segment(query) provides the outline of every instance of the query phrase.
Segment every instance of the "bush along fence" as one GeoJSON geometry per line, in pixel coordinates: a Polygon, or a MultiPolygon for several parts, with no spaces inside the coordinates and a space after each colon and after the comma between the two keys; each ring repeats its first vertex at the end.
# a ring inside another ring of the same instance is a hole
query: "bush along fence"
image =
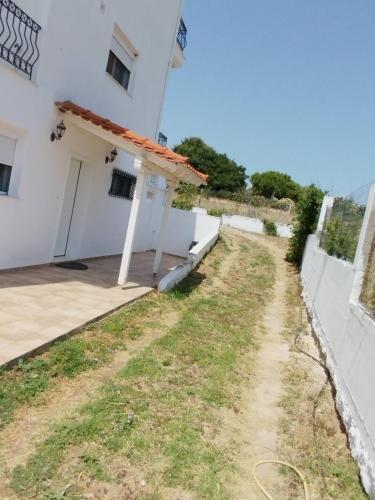
{"type": "Polygon", "coordinates": [[[374,244],[375,228],[375,186],[372,186],[366,203],[350,199],[324,197],[316,233],[308,237],[303,259],[301,272],[304,299],[311,315],[313,327],[319,339],[336,391],[336,403],[347,431],[353,456],[359,464],[364,487],[371,498],[375,498],[375,407],[373,385],[375,377],[375,308],[374,244]]]}
{"type": "Polygon", "coordinates": [[[338,257],[351,262],[354,262],[355,255],[366,207],[366,205],[356,203],[353,199],[335,198],[331,210],[327,212],[321,236],[320,245],[329,255],[338,257]]]}

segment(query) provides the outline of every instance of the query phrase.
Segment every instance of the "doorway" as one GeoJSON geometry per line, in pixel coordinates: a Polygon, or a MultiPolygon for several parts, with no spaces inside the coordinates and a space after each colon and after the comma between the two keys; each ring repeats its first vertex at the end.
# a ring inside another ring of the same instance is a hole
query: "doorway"
{"type": "Polygon", "coordinates": [[[70,166],[64,197],[60,220],[59,228],[55,247],[54,258],[60,258],[67,257],[69,241],[71,231],[77,202],[77,198],[82,168],[82,161],[74,159],[72,159],[70,166]]]}

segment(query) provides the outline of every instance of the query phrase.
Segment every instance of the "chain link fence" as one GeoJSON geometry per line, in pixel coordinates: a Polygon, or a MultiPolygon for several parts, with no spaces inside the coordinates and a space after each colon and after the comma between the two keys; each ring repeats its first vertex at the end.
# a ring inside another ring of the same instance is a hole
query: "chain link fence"
{"type": "Polygon", "coordinates": [[[372,182],[354,191],[345,197],[339,197],[335,198],[332,208],[327,212],[320,241],[320,246],[330,255],[350,262],[354,262],[356,252],[367,203],[368,195],[372,182]]]}
{"type": "Polygon", "coordinates": [[[373,237],[371,245],[366,268],[360,297],[360,301],[362,304],[372,317],[375,317],[375,237],[373,237]]]}

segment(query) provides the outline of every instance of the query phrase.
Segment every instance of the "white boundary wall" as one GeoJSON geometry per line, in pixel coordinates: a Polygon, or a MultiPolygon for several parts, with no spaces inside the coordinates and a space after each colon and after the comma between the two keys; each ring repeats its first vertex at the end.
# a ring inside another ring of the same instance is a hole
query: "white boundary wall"
{"type": "Polygon", "coordinates": [[[308,238],[301,271],[304,299],[310,313],[313,327],[319,339],[322,349],[326,356],[327,366],[332,376],[336,390],[336,404],[348,433],[352,454],[359,465],[364,486],[371,498],[375,498],[375,403],[374,392],[375,368],[375,322],[365,311],[359,303],[359,299],[363,278],[368,247],[374,233],[375,191],[373,186],[370,194],[354,264],[328,256],[319,246],[319,235],[322,228],[326,212],[332,206],[333,198],[325,197],[319,222],[317,235],[312,235],[308,238]]]}
{"type": "Polygon", "coordinates": [[[217,229],[208,234],[189,251],[188,260],[183,264],[177,266],[172,270],[159,282],[158,287],[159,291],[165,292],[171,289],[189,274],[199,263],[203,258],[212,248],[215,244],[219,236],[219,230],[217,229]]]}
{"type": "Polygon", "coordinates": [[[200,242],[213,232],[218,234],[221,222],[220,218],[206,215],[202,213],[195,213],[195,212],[172,208],[170,211],[168,221],[163,252],[169,253],[175,255],[187,257],[189,253],[189,249],[193,241],[200,242]]]}
{"type": "Polygon", "coordinates": [[[163,251],[177,255],[187,256],[187,261],[171,270],[158,284],[159,291],[164,292],[169,290],[187,276],[199,263],[215,244],[219,236],[221,220],[220,218],[209,216],[201,212],[191,212],[178,209],[171,209],[167,230],[167,236],[163,251]],[[196,244],[189,250],[190,244],[196,240],[196,244]]]}
{"type": "MultiPolygon", "coordinates": [[[[238,229],[249,232],[264,234],[264,224],[260,219],[245,217],[237,215],[222,215],[222,221],[223,225],[229,226],[238,229]]],[[[277,230],[278,236],[283,237],[290,238],[292,235],[292,229],[290,225],[280,223],[276,223],[277,230]]]]}

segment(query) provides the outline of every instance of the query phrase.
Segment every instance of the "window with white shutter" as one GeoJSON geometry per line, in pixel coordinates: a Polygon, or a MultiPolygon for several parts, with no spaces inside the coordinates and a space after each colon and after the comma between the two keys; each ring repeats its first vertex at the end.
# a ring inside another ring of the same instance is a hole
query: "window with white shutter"
{"type": "Polygon", "coordinates": [[[128,90],[134,59],[136,55],[131,49],[132,48],[126,46],[121,43],[116,36],[113,36],[109,53],[106,72],[110,75],[124,88],[128,90]]]}

